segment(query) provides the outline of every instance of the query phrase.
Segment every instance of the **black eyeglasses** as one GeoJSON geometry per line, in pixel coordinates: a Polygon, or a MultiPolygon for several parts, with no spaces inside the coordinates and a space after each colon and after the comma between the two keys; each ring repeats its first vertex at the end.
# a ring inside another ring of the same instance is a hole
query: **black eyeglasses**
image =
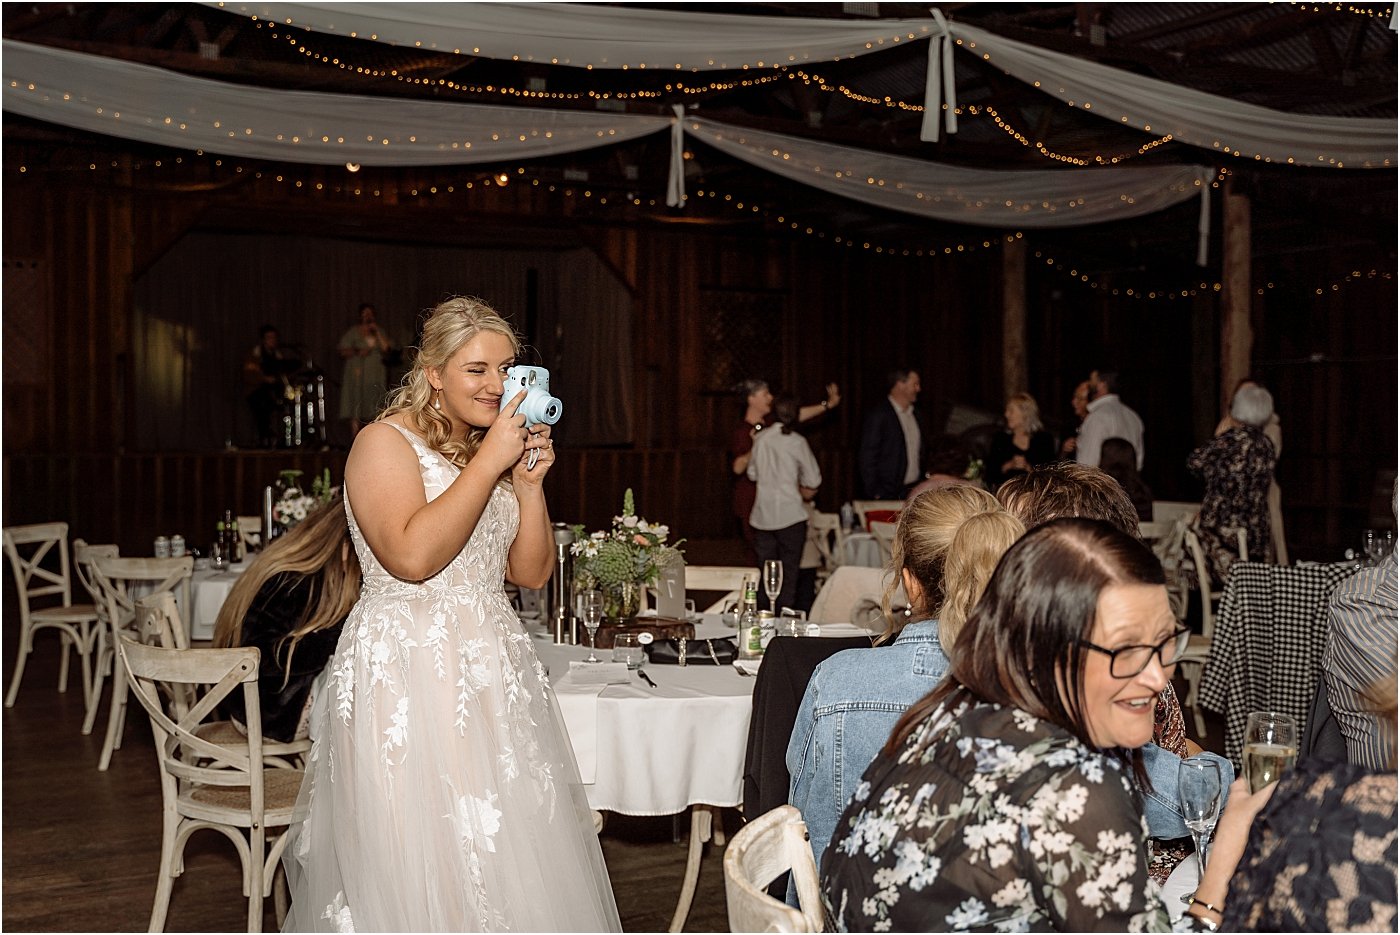
{"type": "Polygon", "coordinates": [[[1132,678],[1144,670],[1155,654],[1164,668],[1175,664],[1185,653],[1188,647],[1191,631],[1183,626],[1161,642],[1154,645],[1136,644],[1111,650],[1082,639],[1076,641],[1087,648],[1107,655],[1110,660],[1110,672],[1113,677],[1123,679],[1132,678]]]}

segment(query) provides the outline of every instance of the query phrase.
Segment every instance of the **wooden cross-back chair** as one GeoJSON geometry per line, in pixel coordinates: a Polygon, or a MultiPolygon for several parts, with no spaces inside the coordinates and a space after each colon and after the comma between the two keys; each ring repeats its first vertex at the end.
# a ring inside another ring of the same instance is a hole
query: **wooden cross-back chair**
{"type": "MultiPolygon", "coordinates": [[[[99,644],[99,656],[93,692],[100,696],[104,674],[109,668],[112,674],[108,725],[98,769],[106,771],[114,750],[120,748],[125,721],[127,698],[127,684],[116,649],[120,636],[124,634],[139,639],[140,634],[135,628],[135,600],[145,592],[151,594],[182,589],[186,595],[185,607],[190,606],[188,591],[193,563],[191,556],[177,558],[95,558],[91,564],[93,579],[100,594],[98,610],[103,619],[105,634],[99,644]]],[[[91,733],[98,707],[95,701],[84,722],[83,734],[91,733]]],[[[172,637],[179,648],[188,647],[188,635],[181,626],[172,637]]]]}
{"type": "Polygon", "coordinates": [[[183,871],[183,850],[191,834],[202,829],[216,830],[233,842],[241,861],[243,893],[248,897],[248,932],[261,932],[265,899],[272,894],[277,868],[287,842],[286,833],[304,774],[301,769],[277,769],[265,765],[258,687],[259,651],[255,646],[220,649],[180,649],[146,645],[123,635],[116,646],[122,675],[150,720],[159,763],[163,807],[161,860],[149,931],[163,932],[175,877],[183,871]],[[219,704],[235,693],[240,693],[247,713],[247,732],[234,743],[211,743],[199,730],[219,704]],[[185,711],[166,710],[160,685],[183,685],[197,701],[185,711]],[[213,686],[200,694],[200,686],[213,686]]]}
{"type": "Polygon", "coordinates": [[[798,809],[790,805],[782,805],[754,818],[735,834],[723,856],[723,868],[730,930],[734,932],[819,932],[823,930],[817,868],[805,824],[798,809]],[[799,905],[796,909],[768,894],[766,887],[784,873],[791,871],[799,905]]]}
{"type": "Polygon", "coordinates": [[[91,705],[93,693],[93,650],[100,623],[96,606],[90,603],[73,604],[68,551],[68,524],[63,522],[8,526],[3,531],[3,545],[15,581],[20,613],[19,643],[15,666],[5,701],[6,708],[14,705],[36,634],[45,629],[58,630],[62,646],[57,690],[66,693],[71,650],[77,650],[82,670],[84,704],[91,705]],[[59,603],[33,607],[33,602],[45,603],[53,600],[59,603]]]}

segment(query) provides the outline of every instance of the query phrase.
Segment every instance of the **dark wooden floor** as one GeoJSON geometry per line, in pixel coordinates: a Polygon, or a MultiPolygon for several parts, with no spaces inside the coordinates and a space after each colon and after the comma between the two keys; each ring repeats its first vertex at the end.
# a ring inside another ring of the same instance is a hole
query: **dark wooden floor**
{"type": "MultiPolygon", "coordinates": [[[[0,925],[5,931],[146,931],[159,859],[161,805],[153,741],[145,718],[131,711],[123,744],[106,773],[97,771],[106,708],[91,736],[80,735],[84,707],[75,676],[67,694],[56,693],[58,638],[44,633],[29,664],[15,707],[3,711],[3,908],[0,925]]],[[[673,843],[671,819],[609,815],[601,840],[625,931],[666,931],[678,895],[686,857],[683,824],[681,844],[673,843]]],[[[238,860],[231,843],[216,832],[196,833],[186,850],[185,873],[176,880],[166,931],[244,931],[247,912],[238,881],[238,860]]],[[[710,845],[703,861],[699,886],[686,931],[728,931],[719,848],[710,845]]],[[[14,658],[14,618],[6,613],[4,675],[7,684],[14,658]]],[[[264,931],[277,930],[269,903],[264,931]]],[[[726,812],[726,826],[737,827],[737,813],[726,812]]]]}

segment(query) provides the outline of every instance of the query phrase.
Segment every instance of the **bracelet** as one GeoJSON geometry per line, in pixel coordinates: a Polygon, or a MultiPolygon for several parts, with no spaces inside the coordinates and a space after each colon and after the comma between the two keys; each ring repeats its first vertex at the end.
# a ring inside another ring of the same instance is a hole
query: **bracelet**
{"type": "Polygon", "coordinates": [[[1222,909],[1200,899],[1193,895],[1190,904],[1193,905],[1198,905],[1207,910],[1213,912],[1223,915],[1223,911],[1222,909]]]}
{"type": "Polygon", "coordinates": [[[829,410],[829,404],[827,400],[822,400],[820,404],[823,410],[829,410]]]}

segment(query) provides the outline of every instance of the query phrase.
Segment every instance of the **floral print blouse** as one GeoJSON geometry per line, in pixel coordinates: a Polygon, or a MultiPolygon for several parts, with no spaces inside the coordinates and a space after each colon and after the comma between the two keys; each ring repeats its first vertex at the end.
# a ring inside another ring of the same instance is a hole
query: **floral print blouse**
{"type": "Polygon", "coordinates": [[[895,758],[882,753],[867,770],[840,822],[822,866],[823,897],[831,922],[839,931],[1170,931],[1170,925],[1147,866],[1147,831],[1129,776],[1117,759],[1083,745],[1069,733],[1018,709],[974,701],[949,701],[914,730],[895,758]]]}
{"type": "Polygon", "coordinates": [[[1231,563],[1238,559],[1238,546],[1232,529],[1243,528],[1246,532],[1248,554],[1253,561],[1272,560],[1272,537],[1268,498],[1277,458],[1273,444],[1259,428],[1241,426],[1226,431],[1195,450],[1187,459],[1188,470],[1204,479],[1205,487],[1197,528],[1212,579],[1222,585],[1231,563]]]}

